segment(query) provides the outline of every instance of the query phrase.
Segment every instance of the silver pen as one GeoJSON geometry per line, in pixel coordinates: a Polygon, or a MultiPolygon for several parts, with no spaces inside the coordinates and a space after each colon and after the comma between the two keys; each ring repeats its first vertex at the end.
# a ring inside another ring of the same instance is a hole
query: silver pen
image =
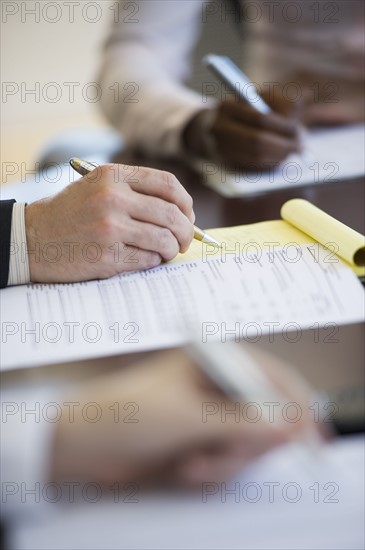
{"type": "MultiPolygon", "coordinates": [[[[272,418],[270,405],[280,405],[285,406],[288,402],[288,398],[274,384],[266,375],[254,357],[246,351],[245,346],[230,342],[218,342],[204,343],[195,339],[186,348],[187,353],[194,362],[207,376],[217,388],[232,401],[239,401],[243,403],[250,403],[259,407],[262,414],[262,419],[274,429],[280,429],[285,421],[282,414],[278,422],[274,422],[274,418],[272,418]]],[[[312,457],[318,455],[323,445],[323,441],[315,429],[310,427],[293,439],[293,442],[303,444],[294,450],[300,460],[310,451],[312,457]]]]}

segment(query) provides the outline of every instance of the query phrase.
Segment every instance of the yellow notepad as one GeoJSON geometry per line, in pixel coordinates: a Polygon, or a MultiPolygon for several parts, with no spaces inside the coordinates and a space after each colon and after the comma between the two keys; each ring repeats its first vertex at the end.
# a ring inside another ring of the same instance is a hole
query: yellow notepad
{"type": "MultiPolygon", "coordinates": [[[[223,250],[216,249],[211,245],[204,245],[194,240],[186,254],[179,254],[172,262],[178,262],[219,257],[224,253],[239,253],[254,254],[256,246],[265,249],[279,247],[320,243],[328,249],[328,262],[333,261],[337,256],[350,266],[359,277],[365,277],[365,237],[334,218],[304,199],[293,199],[285,202],[281,209],[281,220],[267,221],[248,225],[211,229],[206,231],[223,244],[223,250]]],[[[315,255],[315,245],[312,251],[315,255]]]]}

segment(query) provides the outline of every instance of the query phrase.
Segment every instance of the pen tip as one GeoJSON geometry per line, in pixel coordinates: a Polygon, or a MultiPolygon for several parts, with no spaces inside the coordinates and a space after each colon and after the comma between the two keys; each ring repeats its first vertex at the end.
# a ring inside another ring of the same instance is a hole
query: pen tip
{"type": "Polygon", "coordinates": [[[74,168],[76,170],[80,167],[81,161],[79,158],[75,157],[72,157],[69,162],[73,169],[74,168]]]}
{"type": "Polygon", "coordinates": [[[221,243],[216,240],[212,237],[206,234],[204,236],[203,242],[207,244],[212,244],[216,246],[218,248],[223,248],[221,243]]]}

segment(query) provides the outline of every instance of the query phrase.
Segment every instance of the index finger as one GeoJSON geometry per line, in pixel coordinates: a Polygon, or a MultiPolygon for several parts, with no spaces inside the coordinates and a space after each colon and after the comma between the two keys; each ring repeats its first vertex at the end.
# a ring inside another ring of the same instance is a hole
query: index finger
{"type": "Polygon", "coordinates": [[[168,202],[176,205],[185,216],[194,224],[195,218],[193,210],[193,200],[179,181],[172,173],[165,171],[142,167],[138,167],[133,176],[128,182],[130,186],[135,192],[156,197],[168,202]]]}
{"type": "Polygon", "coordinates": [[[295,137],[298,132],[298,122],[291,118],[285,117],[272,111],[272,112],[265,114],[260,113],[251,106],[242,102],[227,101],[227,102],[222,103],[222,115],[232,118],[237,122],[257,128],[263,129],[289,137],[295,137]]]}

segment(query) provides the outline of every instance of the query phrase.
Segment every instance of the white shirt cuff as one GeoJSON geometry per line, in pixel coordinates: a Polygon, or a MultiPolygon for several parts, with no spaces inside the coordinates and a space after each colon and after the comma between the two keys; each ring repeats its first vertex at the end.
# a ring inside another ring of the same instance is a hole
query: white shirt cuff
{"type": "Polygon", "coordinates": [[[26,284],[30,282],[30,274],[27,250],[25,223],[25,203],[14,203],[12,213],[10,244],[9,273],[8,276],[8,286],[26,284]]]}

